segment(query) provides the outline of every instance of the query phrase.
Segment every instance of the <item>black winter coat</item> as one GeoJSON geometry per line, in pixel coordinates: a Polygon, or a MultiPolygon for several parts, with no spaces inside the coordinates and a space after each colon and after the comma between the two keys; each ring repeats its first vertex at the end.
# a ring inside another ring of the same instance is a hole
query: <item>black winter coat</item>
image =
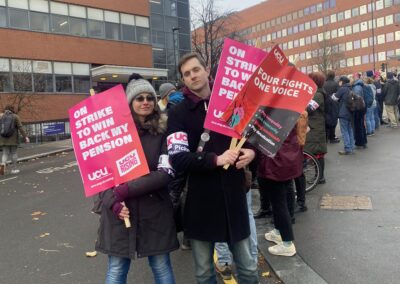
{"type": "Polygon", "coordinates": [[[397,105],[399,96],[400,94],[400,87],[399,82],[394,80],[395,79],[390,79],[392,80],[388,80],[384,86],[382,92],[384,99],[385,104],[388,105],[397,105]]]}
{"type": "Polygon", "coordinates": [[[232,166],[227,170],[216,166],[216,158],[229,148],[231,138],[214,132],[210,132],[210,139],[205,145],[203,152],[195,152],[203,132],[203,125],[206,114],[204,101],[192,94],[185,88],[185,99],[169,112],[168,127],[168,139],[178,132],[186,132],[188,140],[188,152],[182,151],[171,155],[171,146],[168,142],[168,147],[171,164],[177,172],[186,170],[188,174],[188,189],[184,212],[184,231],[186,236],[193,239],[212,242],[228,242],[235,243],[248,237],[250,233],[246,198],[245,179],[244,170],[238,170],[232,166]]]}
{"type": "Polygon", "coordinates": [[[168,193],[167,186],[171,179],[169,175],[165,172],[156,170],[160,154],[165,153],[165,135],[162,134],[152,135],[147,132],[139,135],[150,171],[148,175],[136,179],[129,182],[129,198],[124,202],[130,211],[130,219],[132,227],[127,230],[123,221],[117,218],[111,210],[115,200],[112,190],[105,191],[102,195],[103,207],[100,220],[100,227],[98,233],[98,239],[96,243],[96,250],[104,253],[110,255],[129,258],[142,257],[167,253],[177,249],[179,245],[176,234],[175,223],[173,217],[173,210],[171,201],[168,193]]]}

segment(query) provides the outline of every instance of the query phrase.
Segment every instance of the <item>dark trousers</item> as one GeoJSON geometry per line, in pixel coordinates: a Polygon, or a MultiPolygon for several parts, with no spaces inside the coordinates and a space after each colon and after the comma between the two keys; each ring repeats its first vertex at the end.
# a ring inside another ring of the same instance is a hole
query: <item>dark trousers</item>
{"type": "Polygon", "coordinates": [[[380,122],[382,122],[383,107],[384,99],[384,98],[381,93],[380,95],[376,95],[377,105],[378,111],[380,122]]]}
{"type": "Polygon", "coordinates": [[[272,208],[275,228],[280,232],[283,241],[293,241],[294,239],[293,231],[288,206],[288,194],[290,194],[290,186],[293,190],[292,180],[284,181],[275,181],[268,179],[263,178],[259,178],[260,192],[263,188],[263,190],[268,191],[272,208]]]}
{"type": "Polygon", "coordinates": [[[302,175],[294,179],[295,184],[296,188],[297,204],[302,207],[303,206],[305,206],[306,199],[305,194],[306,182],[304,174],[302,174],[302,175]]]}
{"type": "Polygon", "coordinates": [[[262,187],[261,188],[261,183],[260,185],[262,179],[260,178],[258,178],[259,187],[260,203],[260,209],[266,211],[271,209],[271,205],[270,200],[268,188],[262,187]]]}
{"type": "Polygon", "coordinates": [[[327,141],[335,140],[336,138],[335,132],[336,126],[334,127],[328,127],[326,124],[326,131],[327,141]]]}
{"type": "Polygon", "coordinates": [[[364,117],[366,112],[365,110],[361,111],[355,111],[354,114],[354,131],[355,145],[358,146],[365,146],[367,143],[367,138],[365,125],[365,121],[364,117]]]}

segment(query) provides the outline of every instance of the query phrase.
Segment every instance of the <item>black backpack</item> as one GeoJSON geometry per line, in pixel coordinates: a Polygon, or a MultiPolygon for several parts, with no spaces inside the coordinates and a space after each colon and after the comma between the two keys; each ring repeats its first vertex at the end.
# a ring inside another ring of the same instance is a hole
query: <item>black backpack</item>
{"type": "Polygon", "coordinates": [[[16,129],[15,124],[15,116],[12,112],[8,111],[6,111],[0,119],[0,136],[7,138],[12,136],[14,133],[16,129]]]}
{"type": "Polygon", "coordinates": [[[346,104],[346,106],[350,112],[360,111],[365,109],[365,103],[363,98],[355,93],[351,90],[350,91],[347,95],[346,104]]]}

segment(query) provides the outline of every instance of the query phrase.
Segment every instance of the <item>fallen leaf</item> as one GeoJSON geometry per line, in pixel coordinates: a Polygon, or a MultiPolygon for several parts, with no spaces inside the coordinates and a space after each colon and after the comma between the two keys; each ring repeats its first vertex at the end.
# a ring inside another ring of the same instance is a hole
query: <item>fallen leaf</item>
{"type": "Polygon", "coordinates": [[[40,219],[36,217],[32,219],[32,220],[36,221],[40,219]]]}
{"type": "Polygon", "coordinates": [[[47,252],[59,252],[59,250],[51,250],[40,248],[40,251],[47,252]]]}
{"type": "Polygon", "coordinates": [[[97,256],[97,251],[93,251],[91,252],[86,252],[86,256],[89,257],[93,257],[97,256]]]}
{"type": "Polygon", "coordinates": [[[42,238],[50,235],[50,233],[44,233],[39,236],[42,238]]]}
{"type": "Polygon", "coordinates": [[[67,272],[69,273],[60,274],[60,276],[64,276],[72,274],[72,272],[67,272]]]}
{"type": "Polygon", "coordinates": [[[270,276],[270,272],[263,272],[262,275],[264,277],[269,277],[270,276]]]}
{"type": "Polygon", "coordinates": [[[32,215],[30,216],[35,216],[40,215],[43,213],[40,211],[36,211],[30,214],[32,215]]]}

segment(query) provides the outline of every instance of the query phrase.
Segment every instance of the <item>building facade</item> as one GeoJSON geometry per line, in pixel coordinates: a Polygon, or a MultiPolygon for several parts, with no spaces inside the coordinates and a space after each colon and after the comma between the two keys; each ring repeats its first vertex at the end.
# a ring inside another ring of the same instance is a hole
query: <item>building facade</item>
{"type": "Polygon", "coordinates": [[[189,27],[188,12],[188,1],[138,0],[65,0],[59,1],[37,0],[0,0],[0,36],[2,44],[0,46],[0,107],[4,108],[6,104],[11,103],[19,109],[19,113],[24,123],[62,121],[68,121],[68,109],[89,95],[89,89],[93,86],[100,91],[118,83],[126,83],[130,74],[134,72],[140,74],[151,81],[156,85],[157,80],[172,80],[174,65],[170,52],[174,50],[171,39],[172,29],[167,29],[166,22],[175,27],[180,27],[179,32],[174,35],[178,38],[175,51],[180,51],[190,44],[190,38],[185,36],[189,27]],[[162,46],[167,51],[163,62],[155,52],[153,48],[161,48],[161,44],[157,44],[157,36],[163,36],[166,42],[162,46]],[[155,21],[152,10],[166,21],[162,23],[155,21]],[[165,8],[161,11],[156,9],[154,1],[165,8]],[[168,36],[160,35],[163,30],[168,36]],[[188,27],[181,28],[185,22],[188,27]]]}
{"type": "Polygon", "coordinates": [[[269,50],[277,43],[293,63],[298,57],[297,65],[299,69],[305,73],[321,70],[321,63],[328,63],[327,67],[336,70],[338,74],[349,74],[355,72],[361,72],[369,70],[390,69],[398,68],[400,55],[400,0],[381,0],[377,1],[361,0],[352,1],[342,0],[304,0],[300,1],[286,0],[269,0],[236,13],[241,22],[239,30],[249,45],[254,45],[258,39],[262,42],[262,49],[269,50]]]}

